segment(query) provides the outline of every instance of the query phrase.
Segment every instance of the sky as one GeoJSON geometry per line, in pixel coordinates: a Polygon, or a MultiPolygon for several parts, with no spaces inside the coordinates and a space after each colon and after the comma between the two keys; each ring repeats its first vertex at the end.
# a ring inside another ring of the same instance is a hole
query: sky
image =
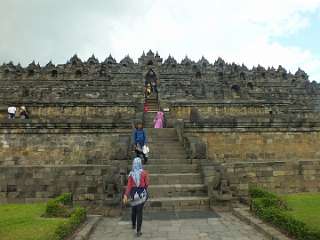
{"type": "Polygon", "coordinates": [[[56,64],[66,63],[75,53],[83,60],[87,60],[93,53],[101,62],[111,53],[119,61],[128,54],[137,62],[143,51],[158,51],[161,57],[165,59],[170,55],[180,62],[186,55],[196,61],[203,56],[213,63],[219,56],[228,62],[243,63],[249,67],[260,65],[265,67],[281,65],[293,73],[299,68],[306,70],[310,80],[320,81],[320,0],[196,0],[82,0],[0,0],[0,63],[12,61],[25,66],[34,61],[44,65],[51,60],[56,64]]]}

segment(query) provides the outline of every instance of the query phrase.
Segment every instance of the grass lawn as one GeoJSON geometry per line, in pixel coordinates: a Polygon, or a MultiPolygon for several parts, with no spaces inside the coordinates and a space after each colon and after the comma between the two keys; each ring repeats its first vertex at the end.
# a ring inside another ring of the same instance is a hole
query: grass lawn
{"type": "Polygon", "coordinates": [[[49,240],[53,239],[53,234],[56,228],[59,223],[67,221],[66,219],[58,218],[42,218],[41,216],[45,211],[45,202],[40,204],[6,204],[0,205],[0,240],[49,240]]]}
{"type": "Polygon", "coordinates": [[[288,203],[289,207],[293,210],[289,212],[296,218],[304,222],[309,226],[314,229],[320,230],[320,193],[302,193],[300,194],[286,195],[285,198],[288,203]]]}

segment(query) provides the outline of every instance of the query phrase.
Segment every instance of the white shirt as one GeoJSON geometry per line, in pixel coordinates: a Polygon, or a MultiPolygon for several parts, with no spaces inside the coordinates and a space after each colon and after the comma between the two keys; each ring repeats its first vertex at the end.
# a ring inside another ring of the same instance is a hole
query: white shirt
{"type": "Polygon", "coordinates": [[[13,114],[17,113],[16,112],[16,107],[12,106],[13,107],[8,107],[8,113],[13,114]]]}

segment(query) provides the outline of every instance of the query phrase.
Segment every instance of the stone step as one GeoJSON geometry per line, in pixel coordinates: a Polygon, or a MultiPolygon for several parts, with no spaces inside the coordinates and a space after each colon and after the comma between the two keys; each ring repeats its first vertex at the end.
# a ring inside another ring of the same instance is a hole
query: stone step
{"type": "Polygon", "coordinates": [[[165,146],[156,142],[149,142],[148,144],[149,148],[157,151],[158,150],[163,151],[163,148],[167,149],[165,150],[175,151],[186,152],[185,148],[183,147],[181,143],[176,141],[177,142],[171,141],[170,144],[165,144],[165,146]]]}
{"type": "Polygon", "coordinates": [[[144,116],[143,120],[147,122],[151,122],[153,121],[155,116],[158,111],[158,107],[151,107],[150,109],[149,107],[148,113],[151,115],[145,116],[144,116]]]}
{"type": "MultiPolygon", "coordinates": [[[[159,135],[151,134],[147,132],[146,133],[148,138],[158,139],[161,140],[161,139],[164,140],[168,140],[168,141],[173,139],[176,140],[178,139],[178,136],[176,134],[168,135],[170,136],[166,135],[159,135]]],[[[153,126],[153,123],[152,124],[153,126]]]]}
{"type": "Polygon", "coordinates": [[[148,143],[158,143],[156,144],[161,143],[161,144],[163,143],[167,143],[169,144],[174,143],[178,143],[180,144],[179,140],[177,136],[175,137],[170,138],[160,137],[154,136],[156,137],[149,136],[147,133],[148,143]]]}
{"type": "Polygon", "coordinates": [[[148,109],[149,111],[144,113],[146,114],[144,115],[148,115],[149,113],[150,110],[154,109],[158,111],[159,109],[159,105],[157,104],[148,104],[148,109]]]}
{"type": "Polygon", "coordinates": [[[205,209],[209,208],[209,198],[207,197],[171,197],[167,198],[151,198],[147,201],[145,205],[146,211],[167,211],[186,210],[194,210],[205,209]]]}
{"type": "Polygon", "coordinates": [[[202,182],[201,174],[199,173],[172,173],[170,174],[149,174],[150,182],[153,185],[174,184],[201,184],[202,182]]]}
{"type": "Polygon", "coordinates": [[[199,171],[199,165],[195,164],[157,164],[159,165],[153,164],[148,164],[143,167],[151,174],[155,174],[166,173],[166,174],[171,173],[198,173],[199,171]]]}
{"type": "MultiPolygon", "coordinates": [[[[158,106],[160,106],[156,103],[148,103],[148,109],[151,110],[149,109],[157,107],[157,111],[159,108],[158,106]]],[[[148,113],[148,112],[147,111],[147,113],[148,113]]]]}
{"type": "Polygon", "coordinates": [[[149,102],[147,103],[148,105],[149,110],[151,107],[157,107],[160,105],[156,102],[149,102]]]}
{"type": "Polygon", "coordinates": [[[152,149],[156,151],[163,151],[164,149],[170,151],[168,150],[175,152],[185,153],[186,151],[180,142],[176,141],[170,141],[170,143],[166,144],[165,141],[162,141],[158,143],[153,138],[151,142],[148,142],[148,147],[149,145],[150,151],[152,149]]]}
{"type": "Polygon", "coordinates": [[[145,103],[158,103],[159,102],[157,98],[155,97],[150,97],[152,98],[147,98],[145,101],[145,103]]]}
{"type": "Polygon", "coordinates": [[[153,127],[154,126],[153,123],[144,123],[144,126],[149,127],[153,127]]]}
{"type": "Polygon", "coordinates": [[[149,165],[154,164],[154,165],[165,164],[169,165],[172,164],[191,164],[191,160],[189,159],[182,158],[168,159],[170,158],[166,159],[152,158],[148,158],[148,163],[149,165]]]}
{"type": "Polygon", "coordinates": [[[176,130],[173,128],[168,128],[156,129],[152,128],[148,129],[147,127],[146,131],[150,134],[154,134],[158,136],[162,136],[160,135],[167,136],[176,135],[176,130]]]}
{"type": "Polygon", "coordinates": [[[149,189],[150,198],[154,198],[173,197],[182,197],[203,196],[207,196],[207,189],[205,185],[201,184],[167,184],[165,185],[150,185],[148,189],[149,189]]]}
{"type": "Polygon", "coordinates": [[[155,142],[150,142],[152,143],[148,143],[148,146],[151,152],[151,148],[154,151],[163,151],[165,149],[167,151],[181,153],[185,153],[186,151],[182,145],[178,142],[174,142],[170,144],[158,144],[155,142]]]}
{"type": "Polygon", "coordinates": [[[152,130],[155,132],[160,133],[176,133],[176,129],[174,128],[165,128],[163,129],[149,129],[152,130]]]}
{"type": "MultiPolygon", "coordinates": [[[[148,113],[144,113],[144,118],[147,119],[153,119],[155,117],[156,113],[152,112],[146,112],[148,113]]],[[[154,109],[158,106],[153,106],[149,108],[150,111],[153,107],[154,109]]]]}
{"type": "MultiPolygon", "coordinates": [[[[150,158],[149,156],[148,160],[148,164],[151,165],[169,165],[176,164],[174,165],[183,164],[191,164],[191,160],[189,159],[182,158],[174,159],[166,159],[150,158]]],[[[130,159],[125,162],[131,166],[132,162],[132,160],[131,159],[130,159]]],[[[106,162],[110,161],[111,160],[106,160],[106,162]]]]}
{"type": "MultiPolygon", "coordinates": [[[[169,139],[174,138],[176,139],[178,137],[176,131],[164,131],[168,128],[160,128],[156,129],[152,127],[151,128],[147,128],[145,125],[145,130],[147,134],[149,137],[153,137],[169,139]]],[[[152,120],[152,124],[153,126],[153,122],[152,120]]]]}
{"type": "Polygon", "coordinates": [[[169,151],[167,152],[164,147],[164,149],[160,152],[161,151],[155,152],[157,151],[150,150],[149,156],[147,156],[151,159],[183,159],[187,159],[187,157],[188,157],[186,153],[171,152],[169,151]]]}

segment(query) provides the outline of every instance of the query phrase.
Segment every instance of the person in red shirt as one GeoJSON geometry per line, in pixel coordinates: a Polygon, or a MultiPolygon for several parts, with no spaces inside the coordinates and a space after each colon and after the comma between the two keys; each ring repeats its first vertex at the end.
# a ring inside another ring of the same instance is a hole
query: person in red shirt
{"type": "Polygon", "coordinates": [[[142,164],[141,162],[141,158],[136,157],[133,161],[132,170],[129,175],[127,187],[124,195],[123,200],[124,204],[128,204],[128,198],[130,198],[130,204],[132,207],[132,212],[131,216],[132,222],[132,228],[137,230],[137,237],[141,236],[141,230],[143,214],[143,210],[144,204],[148,198],[148,194],[147,190],[149,183],[149,175],[147,171],[143,170],[142,164]]]}
{"type": "Polygon", "coordinates": [[[147,103],[144,103],[144,112],[149,112],[149,107],[147,103]]]}

